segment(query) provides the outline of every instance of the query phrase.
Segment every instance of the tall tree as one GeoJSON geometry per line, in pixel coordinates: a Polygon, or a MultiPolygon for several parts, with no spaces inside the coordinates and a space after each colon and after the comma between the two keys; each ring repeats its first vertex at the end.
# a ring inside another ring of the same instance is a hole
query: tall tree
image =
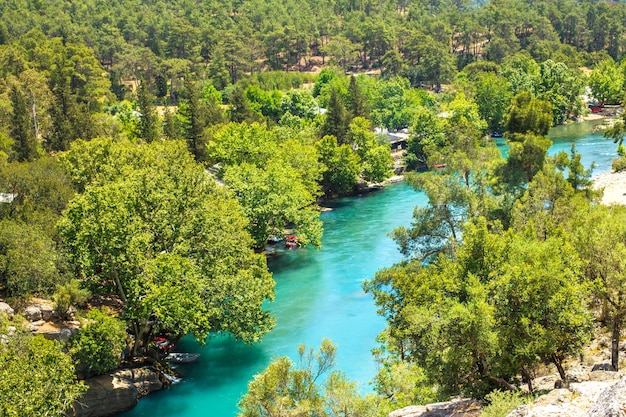
{"type": "Polygon", "coordinates": [[[360,117],[369,118],[369,104],[366,97],[365,97],[360,88],[357,79],[353,76],[351,76],[346,98],[347,104],[347,110],[351,119],[356,117],[360,117]]]}
{"type": "Polygon", "coordinates": [[[138,136],[146,142],[149,143],[160,139],[160,121],[154,103],[154,97],[150,92],[150,87],[145,79],[141,80],[137,94],[137,104],[141,115],[138,124],[138,136]]]}
{"type": "Polygon", "coordinates": [[[331,135],[336,137],[339,144],[340,145],[348,143],[348,138],[349,118],[343,102],[336,89],[333,87],[327,107],[326,117],[322,126],[321,127],[321,135],[326,136],[331,135]]]}
{"type": "Polygon", "coordinates": [[[196,161],[200,162],[206,160],[206,139],[203,134],[204,129],[207,125],[207,117],[206,110],[201,101],[199,92],[190,76],[186,77],[185,86],[187,94],[187,99],[183,102],[179,108],[179,112],[183,118],[182,128],[184,137],[186,141],[189,152],[193,155],[196,161]]]}
{"type": "Polygon", "coordinates": [[[223,332],[249,343],[257,341],[273,326],[273,320],[262,304],[273,297],[273,281],[262,256],[252,253],[252,240],[246,231],[247,223],[239,205],[224,188],[220,188],[187,151],[184,143],[171,141],[157,142],[139,147],[102,141],[91,141],[67,157],[75,172],[87,169],[94,158],[88,158],[87,166],[83,166],[81,152],[98,155],[107,169],[95,175],[84,193],[75,198],[65,212],[59,227],[76,275],[89,282],[94,290],[106,294],[116,294],[124,303],[123,317],[128,321],[135,341],[135,352],[145,349],[152,333],[167,328],[181,335],[191,333],[202,343],[208,335],[223,332]],[[119,155],[108,160],[106,155],[119,155]]]}
{"type": "Polygon", "coordinates": [[[37,156],[37,140],[34,133],[34,127],[31,122],[30,112],[27,103],[26,98],[15,84],[11,89],[11,96],[12,111],[10,135],[14,142],[13,146],[14,154],[14,159],[20,162],[25,161],[33,161],[37,156]]]}

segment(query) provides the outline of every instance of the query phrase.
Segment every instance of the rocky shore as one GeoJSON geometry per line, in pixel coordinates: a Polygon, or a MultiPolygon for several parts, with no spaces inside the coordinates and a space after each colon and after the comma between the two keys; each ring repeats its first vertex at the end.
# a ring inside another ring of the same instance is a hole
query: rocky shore
{"type": "Polygon", "coordinates": [[[626,204],[626,171],[620,172],[613,172],[602,174],[594,178],[594,189],[604,189],[604,194],[602,200],[602,204],[626,204]]]}

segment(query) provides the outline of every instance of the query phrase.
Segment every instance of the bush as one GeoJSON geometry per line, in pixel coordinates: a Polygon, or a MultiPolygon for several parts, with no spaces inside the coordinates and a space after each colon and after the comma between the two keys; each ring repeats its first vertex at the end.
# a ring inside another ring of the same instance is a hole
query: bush
{"type": "Polygon", "coordinates": [[[483,417],[500,417],[508,415],[512,411],[521,405],[526,401],[519,391],[507,391],[505,392],[499,391],[494,391],[486,396],[487,401],[489,401],[489,405],[484,408],[480,416],[483,417]]]}
{"type": "Polygon", "coordinates": [[[626,169],[626,157],[619,157],[621,158],[617,158],[612,161],[612,168],[614,172],[620,172],[626,169]]]}
{"type": "Polygon", "coordinates": [[[9,296],[19,297],[31,294],[46,295],[50,293],[60,279],[59,272],[56,267],[58,258],[54,240],[49,237],[40,228],[17,221],[8,219],[0,220],[0,287],[4,287],[9,296]]]}
{"type": "Polygon", "coordinates": [[[64,284],[58,285],[53,297],[55,304],[55,310],[65,318],[71,306],[81,306],[87,301],[90,296],[90,294],[88,290],[80,288],[80,282],[76,278],[64,284]]]}
{"type": "Polygon", "coordinates": [[[122,358],[122,353],[126,345],[126,334],[124,322],[108,315],[100,309],[93,309],[88,312],[86,323],[81,328],[70,340],[67,347],[70,354],[74,359],[77,373],[85,377],[104,374],[118,367],[122,358]]]}

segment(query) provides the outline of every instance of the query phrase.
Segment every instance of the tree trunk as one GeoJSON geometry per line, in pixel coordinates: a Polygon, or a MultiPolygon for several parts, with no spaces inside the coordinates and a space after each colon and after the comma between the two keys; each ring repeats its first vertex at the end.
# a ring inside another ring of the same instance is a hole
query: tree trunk
{"type": "Polygon", "coordinates": [[[521,371],[523,382],[526,382],[530,393],[534,393],[533,387],[532,384],[532,378],[529,372],[524,368],[522,368],[521,371]]]}
{"type": "Polygon", "coordinates": [[[561,361],[559,357],[554,353],[551,355],[551,359],[557,368],[558,371],[561,379],[562,380],[564,385],[566,386],[568,385],[568,381],[561,361]]]}
{"type": "Polygon", "coordinates": [[[619,371],[619,345],[621,329],[621,314],[617,313],[616,314],[613,320],[612,342],[611,353],[611,363],[615,371],[619,371]]]}
{"type": "Polygon", "coordinates": [[[510,391],[512,391],[516,390],[516,387],[508,382],[502,378],[498,377],[490,376],[487,377],[502,387],[510,391]]]}

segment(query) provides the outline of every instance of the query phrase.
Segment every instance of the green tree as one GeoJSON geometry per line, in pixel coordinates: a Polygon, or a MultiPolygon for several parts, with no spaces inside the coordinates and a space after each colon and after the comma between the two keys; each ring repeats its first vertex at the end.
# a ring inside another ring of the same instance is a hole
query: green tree
{"type": "Polygon", "coordinates": [[[248,223],[236,201],[222,188],[194,161],[180,142],[157,142],[139,147],[97,142],[84,143],[85,149],[78,149],[79,156],[69,154],[66,159],[75,164],[73,169],[79,172],[90,167],[81,165],[80,152],[100,156],[102,173],[94,175],[90,186],[69,205],[59,225],[60,232],[77,276],[89,282],[95,292],[118,295],[125,304],[124,317],[129,321],[135,344],[134,351],[145,348],[151,334],[165,328],[180,334],[190,332],[201,342],[209,335],[224,332],[250,343],[258,340],[273,326],[273,318],[261,307],[264,301],[273,297],[273,283],[263,257],[252,252],[253,241],[245,231],[248,223]],[[109,146],[110,155],[122,155],[107,161],[102,144],[109,146]]]}
{"type": "Polygon", "coordinates": [[[358,82],[357,77],[351,76],[346,98],[347,105],[346,106],[351,119],[358,117],[369,118],[369,111],[370,113],[369,104],[367,99],[362,92],[358,82]]]}
{"type": "Polygon", "coordinates": [[[126,332],[124,322],[114,317],[110,316],[104,311],[100,309],[91,309],[88,313],[85,321],[77,333],[71,337],[67,345],[68,351],[75,363],[77,373],[84,377],[104,374],[117,368],[121,362],[123,350],[126,346],[126,332]]]}
{"type": "Polygon", "coordinates": [[[618,104],[622,102],[624,98],[624,71],[617,66],[613,60],[608,59],[599,63],[589,75],[588,82],[592,92],[593,97],[601,103],[612,104],[618,104]]]}
{"type": "Polygon", "coordinates": [[[181,105],[178,111],[182,118],[182,135],[187,142],[188,150],[194,157],[196,161],[201,162],[206,159],[206,140],[203,134],[205,127],[207,127],[207,115],[206,108],[201,101],[199,92],[194,84],[188,76],[185,82],[185,86],[188,97],[181,105]]]}
{"type": "Polygon", "coordinates": [[[372,417],[379,415],[378,402],[373,396],[359,397],[355,384],[348,380],[340,371],[331,371],[335,364],[336,346],[328,340],[324,339],[317,353],[301,344],[298,351],[298,363],[294,364],[288,357],[282,357],[275,360],[248,384],[248,390],[239,403],[240,410],[239,417],[293,416],[300,415],[326,417],[346,417],[355,416],[372,417]],[[323,383],[318,381],[327,373],[326,379],[323,383]]]}
{"type": "Polygon", "coordinates": [[[55,241],[50,237],[39,227],[8,219],[0,220],[0,284],[9,295],[19,297],[33,294],[44,295],[51,294],[56,284],[60,282],[61,278],[58,268],[59,260],[55,241]]]}
{"type": "Polygon", "coordinates": [[[11,96],[12,114],[10,135],[14,143],[13,147],[14,159],[20,162],[25,161],[33,161],[37,156],[37,140],[34,133],[34,129],[31,121],[30,112],[25,97],[15,84],[11,89],[11,96]]]}
{"type": "Polygon", "coordinates": [[[488,123],[489,127],[492,132],[503,132],[504,128],[504,118],[507,107],[510,105],[512,98],[507,82],[504,78],[500,77],[493,73],[489,72],[480,74],[474,86],[475,91],[474,98],[478,106],[480,116],[488,123]]]}
{"type": "Polygon", "coordinates": [[[326,117],[321,127],[320,132],[321,136],[327,136],[331,135],[335,137],[340,145],[346,144],[348,140],[347,136],[349,124],[348,115],[342,100],[336,89],[332,88],[330,99],[327,108],[326,117]]]}
{"type": "Polygon", "coordinates": [[[322,187],[326,195],[342,194],[351,191],[356,183],[358,175],[361,171],[359,157],[354,153],[349,145],[338,145],[335,136],[325,136],[315,144],[319,154],[320,161],[325,168],[323,172],[322,187]]]}
{"type": "Polygon", "coordinates": [[[279,159],[274,159],[267,162],[262,168],[246,163],[226,167],[223,179],[230,188],[234,190],[246,216],[249,220],[248,230],[255,242],[255,249],[260,250],[265,247],[267,239],[271,236],[282,236],[286,228],[293,228],[293,234],[298,235],[298,242],[304,245],[309,244],[319,247],[321,243],[322,224],[319,219],[319,213],[316,209],[314,196],[304,183],[301,176],[292,168],[286,165],[279,159]]]}
{"type": "Polygon", "coordinates": [[[440,175],[436,173],[423,173],[406,177],[410,184],[427,195],[429,203],[427,207],[415,207],[413,215],[414,220],[410,228],[402,226],[394,230],[392,235],[399,247],[401,253],[406,257],[423,261],[436,259],[441,254],[451,254],[460,242],[461,237],[462,225],[466,219],[470,196],[468,188],[456,177],[452,175],[440,175]]]}
{"type": "Polygon", "coordinates": [[[612,206],[592,205],[585,211],[579,212],[574,218],[574,229],[572,233],[574,244],[581,258],[586,260],[585,277],[595,285],[595,296],[601,301],[603,321],[611,332],[611,363],[615,370],[619,370],[619,343],[626,316],[625,271],[624,257],[626,253],[624,218],[626,220],[626,211],[623,206],[612,206]]]}
{"type": "Polygon", "coordinates": [[[393,160],[390,152],[390,148],[388,144],[381,144],[372,148],[367,151],[363,165],[363,178],[368,181],[376,183],[381,182],[392,176],[393,160]]]}
{"type": "Polygon", "coordinates": [[[145,80],[141,80],[137,94],[137,104],[141,114],[138,125],[138,136],[146,142],[149,143],[160,139],[160,121],[154,103],[154,96],[150,93],[148,84],[145,80]]]}
{"type": "Polygon", "coordinates": [[[250,122],[254,119],[254,113],[250,109],[249,104],[244,93],[244,90],[240,87],[236,87],[230,96],[229,101],[229,115],[230,121],[235,123],[250,122]]]}
{"type": "Polygon", "coordinates": [[[46,340],[42,335],[34,336],[27,334],[19,333],[8,338],[8,342],[0,345],[0,389],[3,393],[0,399],[0,415],[14,417],[32,417],[46,415],[59,417],[65,415],[75,401],[86,391],[86,387],[80,382],[76,380],[73,363],[71,357],[62,351],[62,346],[59,342],[46,340]]]}

